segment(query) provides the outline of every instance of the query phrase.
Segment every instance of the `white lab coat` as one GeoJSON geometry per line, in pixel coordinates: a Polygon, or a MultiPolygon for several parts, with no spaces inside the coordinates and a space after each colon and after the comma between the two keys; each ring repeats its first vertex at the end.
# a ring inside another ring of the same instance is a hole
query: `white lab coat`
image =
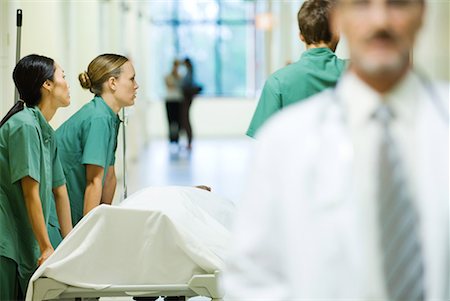
{"type": "MultiPolygon", "coordinates": [[[[378,243],[375,205],[360,199],[353,162],[353,148],[343,106],[336,100],[334,92],[326,91],[309,100],[284,111],[270,121],[258,138],[258,148],[247,192],[244,196],[235,225],[235,233],[224,281],[228,300],[386,300],[378,243]]],[[[415,189],[422,223],[421,232],[426,273],[427,300],[449,300],[449,166],[449,139],[448,118],[444,117],[448,112],[448,86],[438,92],[444,108],[437,109],[429,92],[419,85],[418,95],[427,95],[418,102],[418,115],[415,138],[420,142],[416,162],[418,183],[415,189]]]]}

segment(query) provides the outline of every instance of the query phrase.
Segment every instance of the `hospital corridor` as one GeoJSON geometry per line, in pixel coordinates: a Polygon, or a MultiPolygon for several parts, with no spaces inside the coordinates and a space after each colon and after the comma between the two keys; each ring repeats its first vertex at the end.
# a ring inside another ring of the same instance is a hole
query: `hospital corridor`
{"type": "Polygon", "coordinates": [[[450,198],[449,194],[450,0],[0,0],[0,300],[147,301],[285,301],[316,300],[401,301],[450,300],[450,198]]]}

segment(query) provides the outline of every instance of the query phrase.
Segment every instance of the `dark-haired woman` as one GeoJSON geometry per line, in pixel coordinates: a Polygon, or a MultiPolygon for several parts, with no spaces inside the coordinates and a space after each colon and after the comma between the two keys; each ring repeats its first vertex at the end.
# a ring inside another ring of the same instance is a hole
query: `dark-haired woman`
{"type": "Polygon", "coordinates": [[[182,85],[183,97],[184,98],[182,106],[181,115],[182,126],[186,133],[188,141],[187,148],[190,151],[192,147],[193,134],[190,119],[190,110],[194,97],[201,92],[202,87],[195,83],[194,74],[194,70],[192,62],[189,58],[185,58],[183,62],[186,68],[186,73],[182,81],[182,85]]]}
{"type": "Polygon", "coordinates": [[[0,285],[0,300],[18,300],[24,297],[29,279],[36,268],[46,260],[54,251],[47,230],[47,225],[52,202],[56,202],[56,206],[63,235],[71,231],[70,210],[64,175],[56,150],[56,144],[54,132],[48,122],[54,115],[58,108],[68,106],[70,102],[69,89],[62,68],[50,58],[37,55],[30,55],[20,59],[13,72],[13,78],[21,99],[7,114],[0,123],[0,285]]]}
{"type": "Polygon", "coordinates": [[[57,129],[56,133],[61,161],[67,181],[67,187],[70,199],[72,221],[74,225],[86,214],[101,203],[106,204],[111,204],[114,196],[116,185],[116,179],[114,167],[118,133],[120,122],[118,115],[120,109],[134,104],[138,87],[135,78],[135,71],[133,65],[126,57],[115,54],[102,54],[94,59],[89,65],[86,71],[79,75],[79,80],[82,87],[91,91],[96,96],[57,129]]]}

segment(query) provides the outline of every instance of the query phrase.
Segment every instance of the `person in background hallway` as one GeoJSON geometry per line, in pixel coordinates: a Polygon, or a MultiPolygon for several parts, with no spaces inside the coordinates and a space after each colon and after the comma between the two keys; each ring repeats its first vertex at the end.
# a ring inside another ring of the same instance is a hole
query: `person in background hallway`
{"type": "Polygon", "coordinates": [[[21,59],[13,70],[13,79],[21,98],[0,122],[0,289],[0,300],[18,300],[24,298],[29,280],[37,267],[43,263],[54,251],[50,241],[48,231],[49,213],[55,201],[63,237],[71,231],[70,208],[63,171],[58,157],[54,132],[48,122],[53,116],[58,108],[70,105],[69,87],[61,67],[50,58],[33,54],[21,59]]]}
{"type": "Polygon", "coordinates": [[[336,29],[329,24],[329,12],[335,0],[307,0],[302,5],[297,15],[299,29],[300,31],[300,40],[306,44],[306,50],[297,62],[289,64],[272,74],[267,80],[246,134],[251,137],[254,137],[257,131],[271,116],[285,107],[302,100],[336,84],[338,79],[345,68],[345,61],[338,58],[334,52],[339,41],[339,35],[336,29]]]}
{"type": "Polygon", "coordinates": [[[349,68],[334,89],[324,91],[301,103],[291,106],[267,123],[257,135],[258,148],[248,186],[237,215],[227,268],[224,274],[228,300],[387,300],[397,301],[450,300],[449,262],[449,83],[436,83],[419,74],[411,65],[410,56],[424,17],[425,0],[367,0],[363,1],[339,0],[332,13],[332,20],[338,24],[348,41],[350,56],[349,68]]]}
{"type": "Polygon", "coordinates": [[[134,104],[138,87],[135,77],[135,70],[128,58],[115,54],[103,54],[92,60],[86,71],[79,74],[79,80],[82,87],[89,90],[95,95],[93,99],[85,105],[58,128],[56,134],[61,161],[66,178],[72,213],[72,221],[74,225],[91,210],[100,204],[111,204],[114,196],[116,185],[116,177],[114,167],[118,133],[120,122],[118,112],[123,108],[134,104]]]}
{"type": "Polygon", "coordinates": [[[174,143],[178,147],[180,129],[181,125],[181,106],[183,102],[183,93],[181,87],[181,83],[182,79],[178,72],[179,62],[178,60],[174,60],[172,66],[171,72],[164,78],[166,87],[166,94],[165,101],[168,123],[169,135],[169,139],[170,143],[174,143]]]}
{"type": "Polygon", "coordinates": [[[184,100],[182,107],[182,115],[181,113],[182,126],[186,133],[188,141],[187,148],[190,150],[192,146],[193,135],[192,130],[190,119],[190,108],[194,97],[201,91],[201,87],[195,83],[194,70],[191,60],[185,57],[184,64],[186,68],[186,73],[182,81],[182,88],[184,100]]]}

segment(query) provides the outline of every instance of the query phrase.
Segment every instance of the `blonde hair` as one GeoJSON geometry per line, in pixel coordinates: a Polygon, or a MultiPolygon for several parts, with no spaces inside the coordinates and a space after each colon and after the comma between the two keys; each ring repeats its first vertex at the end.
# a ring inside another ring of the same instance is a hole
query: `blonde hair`
{"type": "Polygon", "coordinates": [[[129,60],[124,56],[116,54],[103,54],[98,56],[93,60],[90,63],[86,71],[79,74],[79,80],[81,85],[84,89],[88,89],[96,95],[101,95],[103,91],[103,84],[111,77],[118,78],[122,72],[121,67],[129,60]]]}

